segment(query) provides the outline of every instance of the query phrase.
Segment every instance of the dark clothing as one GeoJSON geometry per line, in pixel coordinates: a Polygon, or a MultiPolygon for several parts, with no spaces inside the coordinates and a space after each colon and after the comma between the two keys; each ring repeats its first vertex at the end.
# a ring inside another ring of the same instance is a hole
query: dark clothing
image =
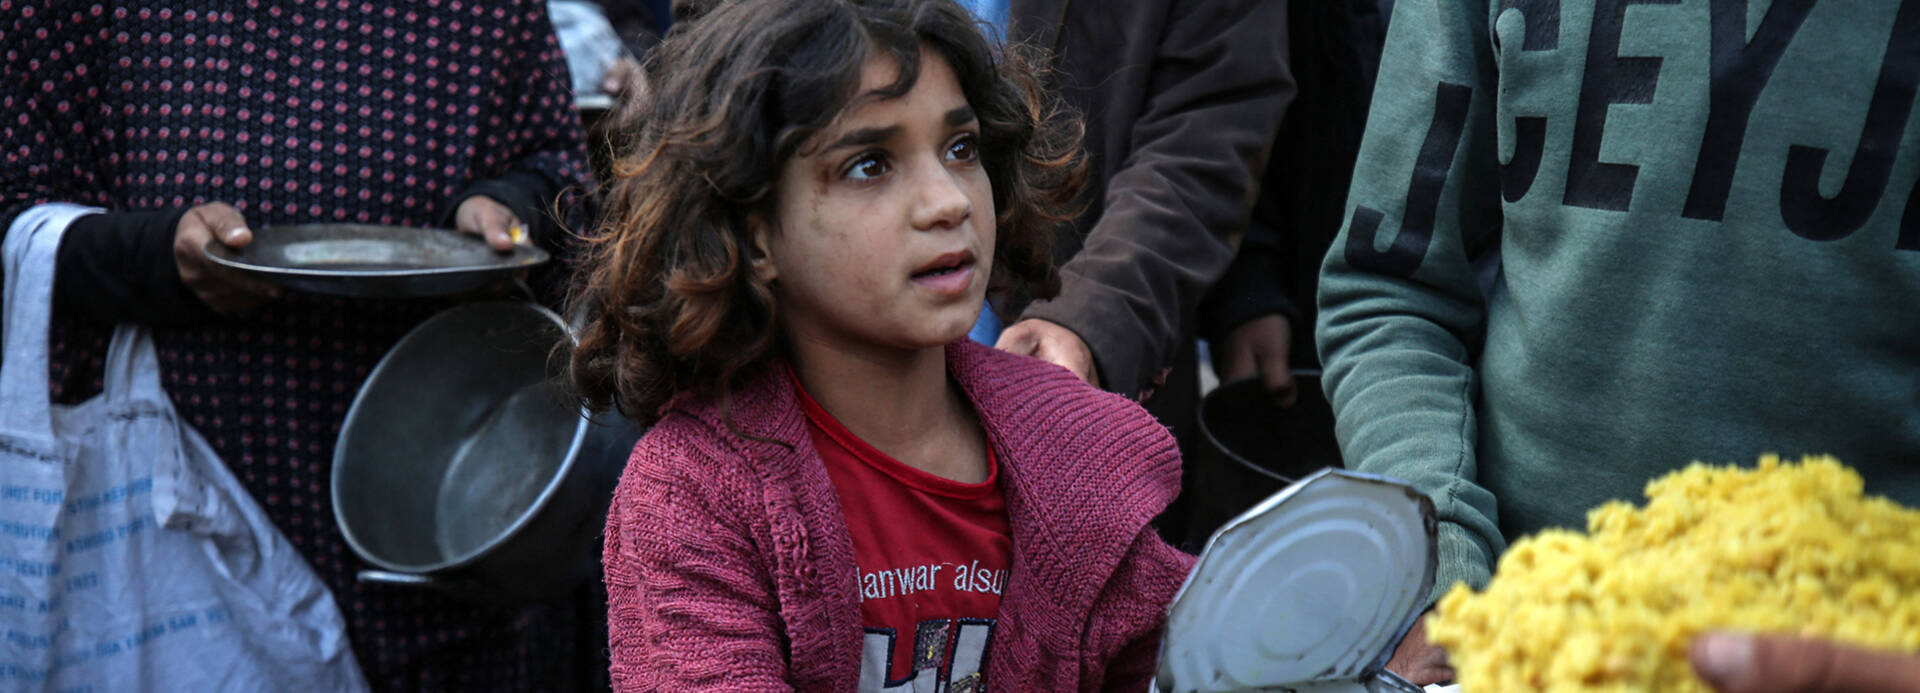
{"type": "Polygon", "coordinates": [[[172,255],[175,228],[186,212],[186,208],[166,208],[149,211],[92,214],[76,219],[62,238],[56,259],[56,311],[65,316],[110,326],[122,321],[138,320],[153,325],[194,324],[212,319],[216,314],[181,282],[172,255]]]}
{"type": "Polygon", "coordinates": [[[1287,65],[1287,3],[1283,0],[1078,0],[1013,0],[1010,37],[1051,51],[1054,82],[1067,102],[1085,115],[1091,172],[1086,209],[1073,230],[1056,239],[1056,259],[1063,265],[1060,297],[1027,307],[1022,317],[1042,318],[1070,328],[1091,348],[1104,388],[1131,396],[1147,386],[1191,338],[1196,306],[1233,257],[1233,243],[1244,225],[1272,134],[1294,91],[1287,65]]]}
{"type": "Polygon", "coordinates": [[[1352,176],[1387,24],[1374,0],[1323,0],[1289,5],[1289,61],[1299,90],[1278,129],[1247,230],[1230,267],[1202,302],[1198,322],[1199,335],[1217,345],[1236,327],[1262,315],[1284,314],[1292,324],[1291,362],[1294,368],[1319,367],[1313,337],[1319,267],[1343,220],[1347,188],[1352,176]]]}
{"type": "Polygon", "coordinates": [[[593,0],[601,9],[630,53],[637,57],[646,56],[672,25],[671,4],[668,0],[593,0]]]}
{"type": "Polygon", "coordinates": [[[42,0],[14,8],[0,23],[9,50],[0,64],[0,153],[0,230],[27,206],[58,200],[100,206],[112,213],[77,223],[61,253],[54,338],[54,397],[74,402],[97,392],[108,321],[131,318],[155,323],[164,384],[183,417],[201,431],[333,592],[347,618],[357,657],[375,688],[414,690],[525,690],[563,687],[576,646],[572,605],[512,609],[461,602],[433,593],[356,583],[359,568],[334,522],[328,480],[339,423],[368,371],[396,339],[444,304],[436,301],[353,300],[294,294],[243,317],[215,317],[181,285],[170,250],[173,226],[185,208],[212,201],[234,204],[252,227],[322,221],[440,227],[469,193],[499,197],[538,232],[552,223],[543,212],[555,191],[585,183],[585,159],[564,66],[542,1],[526,0],[370,4],[288,0],[263,5],[233,0],[124,7],[42,0]]]}

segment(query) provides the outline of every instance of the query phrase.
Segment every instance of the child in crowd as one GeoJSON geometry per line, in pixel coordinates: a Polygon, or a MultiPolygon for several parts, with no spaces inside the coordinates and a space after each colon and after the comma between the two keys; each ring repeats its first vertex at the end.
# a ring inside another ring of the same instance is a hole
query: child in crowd
{"type": "Polygon", "coordinates": [[[1046,297],[1057,286],[1048,243],[1081,183],[1082,160],[1073,119],[1063,116],[1013,50],[1000,55],[953,0],[742,0],[721,4],[666,39],[649,67],[651,90],[629,114],[630,151],[620,164],[579,299],[591,313],[573,358],[572,381],[590,401],[653,425],[633,454],[612,504],[605,545],[613,681],[620,690],[1046,690],[1145,689],[1153,670],[1166,607],[1194,561],[1161,541],[1148,523],[1177,493],[1180,466],[1173,438],[1137,405],[1086,385],[1062,368],[966,341],[988,287],[1046,297]]]}

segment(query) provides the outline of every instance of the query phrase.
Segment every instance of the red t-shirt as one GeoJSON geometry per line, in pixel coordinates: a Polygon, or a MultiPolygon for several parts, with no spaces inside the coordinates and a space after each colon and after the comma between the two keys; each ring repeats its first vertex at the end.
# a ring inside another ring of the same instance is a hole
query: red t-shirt
{"type": "Polygon", "coordinates": [[[865,633],[860,691],[878,690],[914,679],[929,679],[913,690],[933,690],[933,681],[946,681],[945,691],[966,691],[984,688],[984,654],[993,629],[1012,556],[1011,532],[997,474],[997,461],[988,447],[988,480],[975,484],[960,483],[919,470],[886,455],[851,433],[813,400],[795,380],[810,434],[840,498],[860,573],[861,613],[865,633]]]}

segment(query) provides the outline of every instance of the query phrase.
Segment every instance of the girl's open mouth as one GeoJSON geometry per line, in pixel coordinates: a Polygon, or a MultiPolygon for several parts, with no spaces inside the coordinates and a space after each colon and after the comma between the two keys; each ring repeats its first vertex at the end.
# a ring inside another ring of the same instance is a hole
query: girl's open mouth
{"type": "Polygon", "coordinates": [[[962,251],[944,254],[919,269],[911,275],[910,279],[916,284],[942,294],[955,294],[964,292],[972,283],[974,260],[971,252],[962,251]]]}

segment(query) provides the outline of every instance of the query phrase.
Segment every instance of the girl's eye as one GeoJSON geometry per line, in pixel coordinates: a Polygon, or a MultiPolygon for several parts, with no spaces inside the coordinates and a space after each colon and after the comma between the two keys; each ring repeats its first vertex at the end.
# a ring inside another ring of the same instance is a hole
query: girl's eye
{"type": "Polygon", "coordinates": [[[950,145],[948,151],[949,158],[959,161],[975,161],[979,156],[976,136],[969,134],[962,136],[950,145]]]}
{"type": "Polygon", "coordinates": [[[847,167],[844,177],[852,180],[861,181],[874,179],[887,173],[890,169],[889,164],[879,154],[867,154],[858,158],[847,167]]]}

